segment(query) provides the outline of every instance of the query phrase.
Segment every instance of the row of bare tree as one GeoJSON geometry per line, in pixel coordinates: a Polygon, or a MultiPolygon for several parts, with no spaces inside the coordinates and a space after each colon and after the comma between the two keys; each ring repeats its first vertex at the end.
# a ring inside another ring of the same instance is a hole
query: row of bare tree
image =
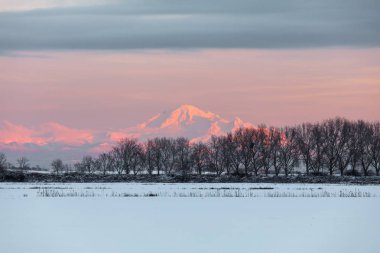
{"type": "MultiPolygon", "coordinates": [[[[283,174],[287,176],[295,172],[295,168],[299,168],[296,172],[314,175],[328,174],[353,175],[370,175],[375,173],[379,177],[380,169],[380,122],[371,123],[363,121],[351,121],[341,118],[336,118],[313,124],[306,123],[292,127],[278,128],[262,126],[255,128],[243,128],[222,136],[212,136],[208,142],[191,143],[187,138],[154,138],[142,143],[135,139],[124,139],[117,143],[110,152],[101,154],[97,157],[86,156],[72,167],[58,159],[52,161],[51,166],[56,174],[74,170],[83,173],[98,173],[137,174],[141,173],[156,174],[199,174],[212,173],[217,175],[226,174],[265,175],[273,174],[278,175],[283,174]]],[[[5,170],[8,165],[4,154],[0,153],[0,172],[5,170]]],[[[17,160],[20,169],[28,166],[28,160],[24,157],[17,160]]]]}
{"type": "MultiPolygon", "coordinates": [[[[21,172],[28,171],[28,170],[39,171],[45,171],[48,170],[43,168],[38,165],[31,167],[28,158],[24,156],[20,157],[16,160],[16,166],[9,162],[6,157],[4,153],[0,153],[0,173],[5,171],[9,169],[13,170],[17,169],[21,172]]],[[[67,172],[70,167],[67,163],[65,166],[61,160],[60,162],[62,163],[63,169],[64,167],[67,172]]]]}
{"type": "MultiPolygon", "coordinates": [[[[226,174],[267,175],[272,173],[276,175],[283,174],[287,176],[295,171],[295,167],[302,167],[303,173],[317,175],[327,173],[331,175],[338,173],[342,176],[349,173],[368,175],[374,172],[379,176],[380,168],[380,122],[372,123],[361,121],[351,121],[341,118],[336,118],[313,124],[307,123],[292,127],[279,128],[260,126],[256,128],[242,128],[223,136],[212,136],[208,142],[191,143],[187,138],[155,138],[142,143],[135,139],[122,139],[110,152],[101,154],[96,158],[85,156],[82,161],[74,165],[75,170],[84,173],[92,173],[99,172],[103,173],[134,174],[144,173],[153,174],[171,174],[175,173],[186,174],[195,173],[199,174],[212,173],[217,175],[226,174]]],[[[52,162],[53,169],[58,173],[65,167],[59,159],[52,162]]]]}

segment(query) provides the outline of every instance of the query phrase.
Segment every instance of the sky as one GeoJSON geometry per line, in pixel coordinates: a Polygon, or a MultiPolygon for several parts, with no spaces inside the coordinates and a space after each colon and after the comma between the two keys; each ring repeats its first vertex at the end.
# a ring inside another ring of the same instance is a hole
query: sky
{"type": "Polygon", "coordinates": [[[145,121],[160,112],[174,109],[183,104],[191,104],[229,119],[237,116],[256,125],[262,123],[278,126],[291,125],[307,121],[313,122],[337,116],[374,121],[380,120],[380,57],[380,2],[376,0],[329,0],[313,1],[291,0],[211,0],[207,1],[143,0],[115,1],[90,0],[1,0],[0,6],[0,150],[12,157],[21,156],[20,150],[31,150],[35,153],[51,152],[49,157],[65,149],[79,155],[106,143],[97,137],[102,132],[128,128],[145,121]]]}

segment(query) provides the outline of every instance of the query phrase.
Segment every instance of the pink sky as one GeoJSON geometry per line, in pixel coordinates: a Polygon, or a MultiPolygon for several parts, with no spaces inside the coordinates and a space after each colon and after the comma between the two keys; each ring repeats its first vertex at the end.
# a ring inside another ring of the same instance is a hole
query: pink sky
{"type": "Polygon", "coordinates": [[[215,50],[187,51],[97,52],[56,52],[22,53],[16,57],[0,57],[0,80],[2,92],[0,94],[0,110],[1,120],[7,120],[30,126],[34,126],[47,122],[57,122],[77,128],[89,128],[98,130],[115,129],[134,125],[166,109],[172,109],[183,103],[193,104],[228,118],[238,116],[255,124],[285,125],[306,121],[314,121],[338,115],[353,119],[380,120],[380,49],[324,49],[302,50],[215,50]]]}
{"type": "Polygon", "coordinates": [[[11,56],[0,56],[0,151],[5,151],[11,162],[22,155],[32,158],[32,164],[48,165],[52,158],[61,157],[66,161],[75,161],[85,154],[93,154],[109,150],[112,143],[112,133],[130,129],[164,110],[168,112],[183,104],[192,104],[206,111],[210,111],[230,120],[237,116],[246,122],[280,126],[309,121],[316,121],[337,116],[342,116],[352,119],[380,120],[380,49],[335,49],[291,50],[233,50],[143,51],[101,52],[97,51],[59,52],[55,51],[21,52],[11,56]]]}

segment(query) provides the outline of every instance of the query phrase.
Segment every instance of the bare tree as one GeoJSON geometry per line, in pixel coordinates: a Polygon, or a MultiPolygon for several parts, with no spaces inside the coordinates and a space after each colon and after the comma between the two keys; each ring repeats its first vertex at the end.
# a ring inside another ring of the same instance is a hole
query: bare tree
{"type": "Polygon", "coordinates": [[[154,146],[154,153],[153,151],[155,167],[158,175],[160,174],[164,167],[166,155],[165,152],[166,150],[170,150],[170,147],[171,143],[165,138],[155,138],[154,141],[155,145],[154,146]]]}
{"type": "Polygon", "coordinates": [[[64,169],[65,173],[68,173],[72,171],[73,169],[72,170],[72,165],[68,164],[64,164],[64,169]]]}
{"type": "Polygon", "coordinates": [[[344,123],[344,120],[340,118],[335,118],[337,119],[332,119],[324,121],[321,126],[323,136],[324,144],[323,152],[325,164],[329,172],[330,176],[332,176],[337,168],[337,161],[339,153],[340,143],[339,143],[342,139],[340,137],[344,123]]]}
{"type": "Polygon", "coordinates": [[[190,173],[191,165],[190,154],[191,156],[190,145],[189,140],[185,138],[181,137],[180,137],[176,139],[177,160],[177,169],[182,175],[186,175],[190,173]]]}
{"type": "Polygon", "coordinates": [[[313,125],[309,123],[304,123],[296,128],[297,134],[297,142],[300,154],[300,158],[301,157],[306,170],[306,173],[308,176],[311,168],[312,158],[312,147],[313,137],[312,133],[313,125]]]}
{"type": "Polygon", "coordinates": [[[116,169],[117,174],[120,175],[122,174],[124,170],[123,163],[124,159],[123,157],[121,148],[119,146],[115,146],[109,153],[112,158],[114,162],[113,167],[115,171],[116,169]]]}
{"type": "Polygon", "coordinates": [[[241,161],[245,171],[245,174],[248,175],[252,169],[256,172],[259,167],[259,154],[258,143],[256,142],[258,135],[258,131],[253,128],[238,128],[234,133],[234,140],[238,145],[237,149],[240,157],[241,157],[241,161]]]}
{"type": "Polygon", "coordinates": [[[360,140],[360,134],[359,134],[361,130],[359,124],[355,122],[351,124],[350,133],[349,144],[348,146],[350,154],[349,158],[349,164],[352,171],[352,174],[356,176],[358,172],[356,169],[359,164],[360,158],[361,147],[360,140]]]}
{"type": "Polygon", "coordinates": [[[145,155],[143,147],[141,144],[138,144],[135,151],[133,160],[132,158],[131,161],[131,169],[134,175],[136,175],[144,170],[145,162],[145,155]]]}
{"type": "MultiPolygon", "coordinates": [[[[240,145],[234,140],[236,140],[233,133],[228,133],[224,141],[225,149],[221,152],[224,153],[228,156],[228,159],[222,159],[226,161],[223,161],[224,166],[228,165],[228,167],[231,167],[232,173],[236,175],[239,175],[239,170],[242,162],[240,153],[238,149],[238,145],[240,145]]],[[[227,174],[231,173],[229,172],[230,168],[228,168],[227,174]]]]}
{"type": "Polygon", "coordinates": [[[93,157],[88,155],[83,157],[81,162],[80,169],[85,173],[87,172],[89,174],[93,173],[95,169],[94,163],[94,159],[92,158],[93,157]]]}
{"type": "MultiPolygon", "coordinates": [[[[120,140],[117,145],[113,147],[112,153],[115,159],[115,168],[118,174],[121,175],[125,169],[126,158],[125,151],[125,147],[122,140],[120,140]]],[[[129,174],[129,171],[128,172],[129,174]]]]}
{"type": "Polygon", "coordinates": [[[376,172],[376,175],[379,176],[380,172],[380,122],[376,122],[378,123],[373,123],[371,126],[373,132],[373,136],[371,140],[371,144],[369,150],[372,160],[372,165],[376,172]]]}
{"type": "Polygon", "coordinates": [[[156,150],[156,146],[155,145],[154,140],[148,140],[145,144],[145,159],[146,169],[148,173],[149,174],[151,175],[155,169],[156,163],[155,159],[156,157],[156,153],[155,155],[156,150]]]}
{"type": "Polygon", "coordinates": [[[351,134],[351,123],[346,120],[344,120],[344,124],[341,130],[341,132],[339,138],[339,147],[337,157],[337,165],[338,169],[340,172],[341,176],[343,176],[348,166],[350,161],[351,153],[349,147],[350,140],[351,134]]]}
{"type": "Polygon", "coordinates": [[[97,160],[99,164],[99,168],[103,175],[106,175],[106,173],[112,171],[112,169],[114,165],[114,156],[112,156],[111,152],[109,153],[104,153],[100,154],[97,160]]]}
{"type": "Polygon", "coordinates": [[[261,146],[263,145],[262,140],[260,137],[260,132],[256,129],[252,128],[251,130],[252,134],[252,141],[250,146],[252,154],[252,168],[255,176],[258,176],[259,170],[263,167],[263,163],[260,150],[261,151],[262,150],[261,146]]]}
{"type": "Polygon", "coordinates": [[[0,153],[0,173],[5,171],[7,167],[7,162],[6,157],[4,153],[0,153]]]}
{"type": "MultiPolygon", "coordinates": [[[[137,139],[132,139],[126,138],[122,140],[121,140],[113,150],[117,158],[118,165],[121,166],[122,171],[123,171],[128,175],[132,171],[135,173],[137,173],[140,167],[139,168],[141,161],[143,151],[143,147],[139,144],[137,139]]],[[[118,170],[120,173],[120,167],[118,170]]]]}
{"type": "Polygon", "coordinates": [[[58,176],[59,173],[63,172],[64,168],[64,165],[61,159],[56,159],[52,161],[51,164],[54,174],[55,172],[58,176]]]}
{"type": "Polygon", "coordinates": [[[209,149],[209,153],[210,161],[209,168],[217,174],[215,175],[219,175],[223,173],[223,159],[221,149],[221,142],[220,137],[212,135],[208,143],[209,149]]]}
{"type": "Polygon", "coordinates": [[[160,147],[162,151],[162,165],[166,174],[171,174],[175,168],[176,164],[177,155],[178,151],[176,147],[176,140],[175,140],[171,138],[161,138],[160,141],[160,147]]]}
{"type": "Polygon", "coordinates": [[[366,122],[362,121],[358,121],[358,129],[361,129],[358,133],[358,137],[359,141],[358,145],[359,161],[361,168],[363,172],[364,176],[368,176],[369,172],[369,169],[372,163],[371,146],[372,145],[373,131],[370,124],[366,122]]]}
{"type": "Polygon", "coordinates": [[[282,135],[281,143],[279,151],[279,160],[280,166],[283,170],[285,174],[286,178],[292,172],[294,168],[298,163],[299,156],[297,142],[297,137],[296,130],[293,128],[285,128],[281,131],[282,135]]]}
{"type": "Polygon", "coordinates": [[[270,131],[266,126],[262,125],[260,125],[258,131],[258,140],[260,144],[258,149],[259,151],[262,168],[263,168],[266,176],[268,176],[270,168],[271,168],[271,158],[272,148],[270,136],[270,131]]]}
{"type": "Polygon", "coordinates": [[[281,137],[281,132],[276,128],[271,127],[270,129],[269,127],[269,139],[270,147],[271,167],[273,167],[276,176],[279,176],[281,169],[280,159],[281,145],[282,135],[281,137]]]}
{"type": "Polygon", "coordinates": [[[231,170],[235,168],[236,164],[236,159],[234,159],[234,157],[237,153],[237,146],[235,142],[233,141],[233,137],[232,133],[229,133],[225,136],[221,136],[219,137],[220,141],[221,154],[222,158],[222,162],[223,172],[224,170],[228,176],[231,172],[231,170]]]}
{"type": "Polygon", "coordinates": [[[312,133],[312,153],[311,168],[316,175],[321,174],[321,170],[323,174],[324,162],[324,147],[325,149],[324,140],[324,136],[322,131],[322,127],[318,124],[317,124],[313,126],[312,133]]]}
{"type": "Polygon", "coordinates": [[[74,164],[74,170],[78,173],[85,173],[84,168],[81,162],[77,162],[75,163],[74,164]]]}
{"type": "Polygon", "coordinates": [[[148,140],[145,145],[146,146],[145,150],[146,154],[146,160],[148,172],[150,173],[154,170],[156,170],[158,175],[161,173],[165,166],[165,160],[169,158],[170,156],[170,146],[172,145],[169,139],[165,138],[158,138],[158,137],[151,140],[148,140]]]}
{"type": "Polygon", "coordinates": [[[201,175],[204,169],[209,163],[210,158],[209,157],[209,150],[206,144],[201,142],[197,143],[196,143],[191,146],[191,157],[192,163],[194,167],[197,174],[200,175],[201,175]]]}
{"type": "Polygon", "coordinates": [[[18,168],[21,170],[24,170],[28,168],[29,166],[29,159],[25,157],[21,157],[17,159],[18,168]]]}

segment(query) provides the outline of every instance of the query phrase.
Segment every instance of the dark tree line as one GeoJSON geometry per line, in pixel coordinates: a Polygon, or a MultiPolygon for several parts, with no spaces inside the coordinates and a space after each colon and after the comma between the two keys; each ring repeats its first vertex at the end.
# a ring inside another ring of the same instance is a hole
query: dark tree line
{"type": "Polygon", "coordinates": [[[0,173],[3,173],[7,171],[7,170],[11,170],[21,172],[23,173],[24,172],[32,170],[35,171],[46,171],[46,169],[44,169],[37,165],[35,166],[30,166],[29,161],[29,159],[25,157],[21,157],[16,160],[16,165],[11,164],[13,163],[8,162],[6,157],[5,154],[0,152],[0,173]]]}
{"type": "Polygon", "coordinates": [[[239,174],[259,176],[273,174],[278,175],[282,174],[286,176],[293,174],[296,168],[301,166],[305,174],[318,175],[324,174],[357,175],[361,174],[365,176],[375,173],[379,176],[380,168],[380,122],[372,123],[361,121],[351,121],[341,118],[336,118],[314,124],[306,123],[292,127],[279,128],[262,126],[255,128],[242,128],[223,136],[212,136],[208,142],[191,143],[187,138],[155,138],[142,143],[135,139],[123,139],[108,153],[101,154],[97,159],[86,155],[81,162],[75,164],[76,170],[85,173],[92,173],[99,172],[103,173],[134,174],[144,173],[151,174],[197,174],[201,175],[206,173],[235,175],[239,174]]]}
{"type": "MultiPolygon", "coordinates": [[[[379,177],[380,167],[380,122],[350,121],[343,118],[336,118],[313,124],[306,123],[292,127],[278,128],[262,125],[256,128],[242,128],[222,136],[212,136],[208,142],[191,143],[187,138],[154,138],[142,143],[135,139],[127,138],[119,141],[110,152],[101,154],[97,157],[86,156],[71,168],[59,159],[54,160],[51,165],[56,174],[73,170],[81,173],[122,174],[178,174],[185,175],[189,174],[242,175],[251,175],[255,176],[272,174],[288,176],[295,173],[295,169],[298,168],[297,173],[312,175],[370,175],[375,174],[379,177]]],[[[6,162],[5,156],[0,154],[0,171],[4,170],[6,162]]],[[[29,161],[20,158],[18,162],[20,169],[29,161]]]]}

